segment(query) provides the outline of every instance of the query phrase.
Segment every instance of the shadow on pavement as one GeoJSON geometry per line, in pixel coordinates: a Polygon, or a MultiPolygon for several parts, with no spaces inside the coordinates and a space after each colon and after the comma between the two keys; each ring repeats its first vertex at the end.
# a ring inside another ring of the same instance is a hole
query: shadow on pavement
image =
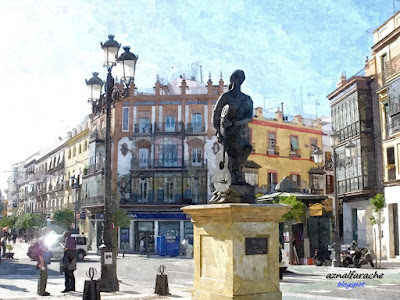
{"type": "Polygon", "coordinates": [[[0,288],[1,288],[14,291],[18,291],[25,292],[29,293],[30,291],[25,288],[15,287],[17,286],[11,285],[4,285],[0,284],[0,288]]]}
{"type": "MultiPolygon", "coordinates": [[[[32,262],[32,264],[27,264],[19,263],[18,261],[15,260],[11,261],[3,262],[0,268],[0,276],[10,276],[8,275],[16,276],[20,276],[18,275],[25,276],[34,276],[39,274],[39,271],[36,266],[36,262],[32,262]]],[[[61,274],[60,273],[51,269],[48,269],[48,276],[58,276],[61,274]]]]}

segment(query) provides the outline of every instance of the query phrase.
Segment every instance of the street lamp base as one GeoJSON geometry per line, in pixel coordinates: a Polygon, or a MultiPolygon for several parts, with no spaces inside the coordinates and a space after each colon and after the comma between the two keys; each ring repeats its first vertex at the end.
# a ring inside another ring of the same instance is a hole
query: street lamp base
{"type": "Polygon", "coordinates": [[[335,267],[340,267],[340,261],[336,259],[333,259],[332,261],[332,265],[330,266],[335,267]]]}

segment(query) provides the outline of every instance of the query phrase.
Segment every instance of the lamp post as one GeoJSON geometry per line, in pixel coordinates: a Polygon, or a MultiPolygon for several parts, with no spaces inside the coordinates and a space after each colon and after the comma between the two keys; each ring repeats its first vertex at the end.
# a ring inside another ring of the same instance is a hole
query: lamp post
{"type": "Polygon", "coordinates": [[[129,51],[130,47],[124,47],[125,52],[118,58],[118,52],[120,48],[120,44],[114,40],[114,35],[108,35],[109,40],[100,44],[104,52],[104,65],[107,69],[107,77],[105,85],[105,94],[101,93],[103,83],[101,79],[97,77],[98,73],[93,73],[94,77],[86,81],[90,93],[89,100],[92,104],[94,113],[101,112],[105,107],[106,115],[105,161],[104,180],[105,187],[104,204],[103,238],[105,247],[101,248],[101,269],[100,290],[106,292],[119,291],[119,285],[116,270],[116,263],[117,249],[113,246],[112,241],[113,228],[112,227],[113,201],[111,194],[111,135],[110,131],[111,125],[111,107],[114,101],[129,95],[129,86],[134,80],[135,68],[138,57],[129,51]],[[112,76],[112,68],[118,64],[121,74],[121,79],[125,86],[124,90],[120,91],[114,84],[114,79],[112,76]]]}

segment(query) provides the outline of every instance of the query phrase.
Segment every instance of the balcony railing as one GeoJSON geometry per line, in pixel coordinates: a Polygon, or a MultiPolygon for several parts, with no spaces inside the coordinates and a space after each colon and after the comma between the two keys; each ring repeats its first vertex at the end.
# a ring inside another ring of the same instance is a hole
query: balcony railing
{"type": "Polygon", "coordinates": [[[400,71],[400,55],[397,55],[385,63],[384,67],[378,75],[378,85],[379,87],[383,87],[385,85],[387,78],[400,71]]]}
{"type": "Polygon", "coordinates": [[[322,195],[324,194],[324,190],[320,188],[311,188],[311,194],[316,195],[322,195]]]}
{"type": "Polygon", "coordinates": [[[267,153],[269,155],[279,155],[279,146],[275,145],[271,146],[268,146],[267,153]]]}
{"type": "Polygon", "coordinates": [[[102,195],[97,196],[84,198],[82,200],[82,207],[86,207],[99,206],[104,205],[104,196],[102,195]]]}
{"type": "Polygon", "coordinates": [[[183,160],[180,158],[174,158],[172,159],[157,159],[153,160],[147,159],[132,159],[131,168],[132,170],[139,169],[147,169],[170,168],[186,168],[190,167],[199,168],[207,168],[207,159],[202,159],[194,161],[190,160],[181,161],[183,160]]]}
{"type": "Polygon", "coordinates": [[[97,164],[93,164],[89,166],[88,170],[87,175],[92,174],[96,172],[101,171],[103,170],[105,166],[104,167],[104,163],[95,163],[97,164]]]}
{"type": "Polygon", "coordinates": [[[58,191],[63,189],[64,185],[61,183],[59,183],[54,186],[54,191],[58,191]]]}
{"type": "Polygon", "coordinates": [[[152,124],[148,124],[148,126],[138,126],[141,124],[135,124],[134,132],[138,134],[148,134],[152,133],[153,130],[151,129],[153,128],[152,124]]]}
{"type": "Polygon", "coordinates": [[[393,168],[388,169],[388,180],[391,181],[396,180],[396,169],[395,167],[393,168]]]}
{"type": "Polygon", "coordinates": [[[183,133],[183,132],[191,134],[201,133],[205,133],[206,131],[205,123],[190,122],[185,124],[184,122],[180,122],[173,124],[168,124],[165,122],[160,122],[152,124],[148,124],[145,126],[138,124],[134,124],[134,133],[140,135],[149,135],[155,133],[169,133],[167,132],[176,133],[183,133]]]}
{"type": "Polygon", "coordinates": [[[204,133],[205,131],[205,123],[199,123],[191,122],[186,124],[186,132],[189,133],[204,133]]]}
{"type": "Polygon", "coordinates": [[[162,122],[160,123],[155,123],[154,126],[154,131],[157,132],[183,132],[184,130],[184,123],[182,122],[175,123],[173,124],[162,122]]]}
{"type": "Polygon", "coordinates": [[[290,151],[289,156],[292,157],[301,157],[301,152],[300,150],[302,149],[297,149],[294,148],[290,149],[290,151]]]}

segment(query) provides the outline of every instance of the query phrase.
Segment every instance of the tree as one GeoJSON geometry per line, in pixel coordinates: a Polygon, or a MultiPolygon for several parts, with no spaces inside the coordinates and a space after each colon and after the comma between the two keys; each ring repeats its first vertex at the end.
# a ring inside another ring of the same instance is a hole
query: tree
{"type": "Polygon", "coordinates": [[[6,216],[1,219],[0,220],[0,227],[5,227],[14,228],[16,223],[18,219],[17,216],[13,215],[9,216],[6,216]]]}
{"type": "Polygon", "coordinates": [[[55,224],[66,230],[69,230],[72,224],[74,223],[75,219],[74,211],[73,211],[69,209],[63,209],[55,212],[53,216],[53,221],[54,219],[55,224]]]}
{"type": "MultiPolygon", "coordinates": [[[[381,226],[384,222],[384,217],[382,216],[383,210],[385,206],[385,199],[383,194],[379,193],[374,196],[374,197],[370,198],[370,201],[371,207],[376,215],[369,218],[372,225],[377,225],[378,227],[378,231],[379,251],[379,268],[381,265],[382,241],[382,233],[381,226]]],[[[376,235],[375,238],[375,244],[377,244],[376,241],[376,235]]]]}
{"type": "Polygon", "coordinates": [[[130,219],[125,210],[121,209],[117,209],[114,213],[112,217],[112,221],[115,227],[120,228],[128,228],[130,224],[130,219]]]}
{"type": "Polygon", "coordinates": [[[37,227],[42,227],[44,222],[41,214],[34,213],[30,213],[18,218],[15,223],[15,227],[25,229],[31,228],[36,226],[37,227]]]}
{"type": "Polygon", "coordinates": [[[305,215],[305,206],[303,202],[296,199],[296,196],[292,195],[293,196],[283,197],[279,197],[279,200],[276,200],[275,203],[282,204],[291,205],[292,209],[287,213],[282,216],[281,222],[288,221],[296,220],[298,223],[301,222],[302,217],[305,215]]]}

